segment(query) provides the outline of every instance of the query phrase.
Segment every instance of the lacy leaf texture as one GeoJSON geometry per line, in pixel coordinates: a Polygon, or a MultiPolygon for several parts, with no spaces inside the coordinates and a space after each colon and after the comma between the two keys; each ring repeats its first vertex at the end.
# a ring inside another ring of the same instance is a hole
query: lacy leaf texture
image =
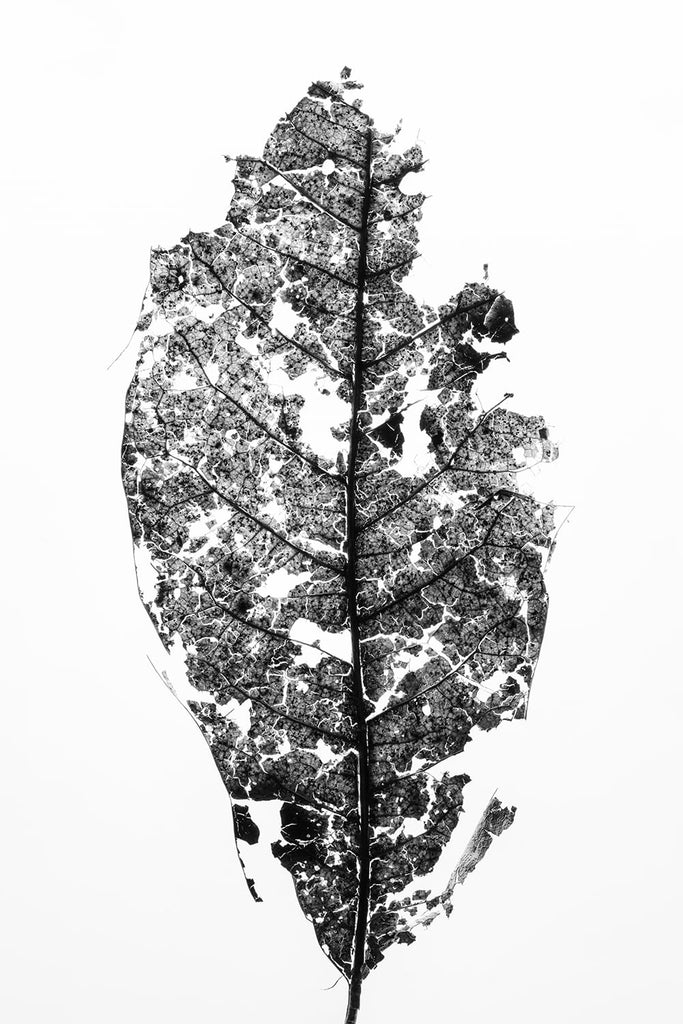
{"type": "Polygon", "coordinates": [[[417,145],[401,153],[395,134],[379,132],[356,98],[359,86],[344,68],[340,83],[319,82],[275,127],[261,157],[235,160],[234,193],[226,221],[214,231],[191,233],[172,249],[153,251],[149,287],[139,323],[139,360],[127,399],[123,465],[141,594],[162,641],[182,665],[186,681],[180,693],[208,742],[232,802],[237,843],[244,863],[261,836],[256,813],[260,801],[278,801],[282,829],[271,850],[294,880],[298,900],[324,951],[349,982],[348,1022],[356,1021],[362,980],[392,943],[413,941],[416,929],[451,907],[452,893],[515,815],[493,797],[445,887],[430,889],[430,876],[448,846],[462,811],[467,776],[457,772],[457,758],[474,733],[523,717],[544,628],[547,601],[542,572],[552,540],[554,509],[519,491],[520,472],[556,455],[543,419],[495,406],[483,411],[471,393],[479,376],[516,333],[511,302],[485,282],[468,285],[435,310],[417,303],[400,285],[415,258],[422,195],[405,195],[400,182],[424,163],[417,145]]]}

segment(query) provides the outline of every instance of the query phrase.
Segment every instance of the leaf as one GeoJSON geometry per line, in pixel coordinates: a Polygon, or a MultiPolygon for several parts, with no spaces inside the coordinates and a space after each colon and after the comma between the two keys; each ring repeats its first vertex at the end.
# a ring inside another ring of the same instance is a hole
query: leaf
{"type": "Polygon", "coordinates": [[[340,84],[318,83],[276,126],[260,158],[237,158],[228,220],[214,231],[191,233],[172,249],[153,252],[149,287],[139,325],[140,357],[128,396],[123,462],[141,594],[162,640],[183,670],[179,695],[202,728],[234,806],[235,836],[245,866],[251,846],[266,839],[258,822],[260,801],[277,801],[282,825],[271,849],[294,879],[297,896],[326,954],[350,983],[347,1024],[357,1018],[362,980],[393,943],[414,941],[416,927],[451,909],[454,886],[468,875],[515,814],[493,798],[445,888],[431,888],[430,876],[453,839],[469,777],[457,773],[457,759],[474,733],[524,716],[547,613],[542,571],[553,533],[553,509],[518,489],[522,471],[556,455],[543,419],[506,410],[507,395],[491,408],[479,410],[472,391],[478,378],[516,333],[512,303],[486,283],[469,284],[437,309],[419,305],[401,285],[414,259],[423,195],[404,195],[400,182],[424,163],[418,146],[399,152],[394,134],[379,133],[353,96],[359,86],[344,68],[340,84]]]}

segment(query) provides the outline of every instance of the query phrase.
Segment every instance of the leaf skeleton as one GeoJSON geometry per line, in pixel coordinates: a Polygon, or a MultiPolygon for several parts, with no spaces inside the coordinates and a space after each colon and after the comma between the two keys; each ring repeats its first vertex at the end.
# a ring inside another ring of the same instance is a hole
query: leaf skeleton
{"type": "Polygon", "coordinates": [[[232,803],[236,842],[251,892],[258,900],[258,880],[248,876],[249,848],[264,840],[258,814],[262,801],[277,801],[281,823],[271,851],[292,877],[298,900],[325,953],[349,984],[345,1024],[357,1021],[363,980],[395,943],[412,943],[419,928],[451,910],[454,892],[515,815],[493,796],[456,859],[452,851],[468,779],[458,759],[476,732],[524,717],[546,622],[547,598],[543,575],[555,529],[554,508],[521,490],[520,473],[557,455],[544,419],[507,409],[510,394],[483,413],[476,404],[476,382],[517,333],[511,301],[485,280],[467,285],[435,309],[418,302],[402,285],[417,255],[417,229],[425,196],[403,194],[401,180],[424,165],[418,145],[401,152],[396,133],[379,132],[357,98],[360,86],[345,68],[339,82],[319,82],[276,124],[260,157],[234,160],[233,196],[225,221],[213,231],[191,232],[174,247],[152,253],[150,281],[138,327],[139,357],[127,398],[122,462],[141,596],[164,645],[180,658],[182,682],[177,688],[208,742],[232,803]]]}

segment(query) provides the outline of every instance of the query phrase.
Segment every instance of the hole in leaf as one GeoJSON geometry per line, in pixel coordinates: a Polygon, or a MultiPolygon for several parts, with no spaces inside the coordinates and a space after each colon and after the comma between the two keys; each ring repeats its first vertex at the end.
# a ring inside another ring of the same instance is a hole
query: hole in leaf
{"type": "Polygon", "coordinates": [[[399,184],[399,189],[402,194],[410,196],[418,195],[421,190],[418,178],[418,172],[410,171],[404,175],[399,184]]]}
{"type": "Polygon", "coordinates": [[[335,169],[335,164],[332,159],[328,158],[323,163],[321,167],[322,173],[328,177],[335,169]]]}

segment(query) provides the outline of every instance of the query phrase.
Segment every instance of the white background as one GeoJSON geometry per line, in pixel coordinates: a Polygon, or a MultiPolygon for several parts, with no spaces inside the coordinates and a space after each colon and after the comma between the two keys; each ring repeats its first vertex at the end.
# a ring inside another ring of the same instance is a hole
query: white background
{"type": "Polygon", "coordinates": [[[419,297],[438,303],[490,264],[493,282],[513,299],[521,332],[510,347],[511,364],[493,363],[486,396],[513,390],[512,408],[547,416],[562,457],[533,482],[540,496],[576,505],[550,567],[551,614],[527,722],[500,728],[495,742],[463,755],[463,768],[519,806],[518,819],[458,894],[454,915],[390,954],[365,984],[364,1024],[413,1024],[417,1020],[474,1024],[632,1024],[680,1021],[680,683],[682,267],[681,26],[677,2],[432,2],[415,4],[228,2],[45,2],[12,4],[3,29],[2,449],[2,629],[0,1013],[9,1024],[342,1024],[345,992],[316,943],[282,870],[266,880],[267,902],[252,904],[235,858],[226,795],[200,733],[151,670],[164,654],[137,599],[118,461],[124,393],[136,356],[131,347],[108,373],[104,370],[128,340],[146,283],[149,247],[221,224],[229,194],[224,153],[258,153],[277,118],[297,101],[314,77],[334,77],[345,63],[366,83],[365,104],[381,128],[404,118],[407,145],[418,135],[429,157],[422,250],[411,284],[419,297]]]}

